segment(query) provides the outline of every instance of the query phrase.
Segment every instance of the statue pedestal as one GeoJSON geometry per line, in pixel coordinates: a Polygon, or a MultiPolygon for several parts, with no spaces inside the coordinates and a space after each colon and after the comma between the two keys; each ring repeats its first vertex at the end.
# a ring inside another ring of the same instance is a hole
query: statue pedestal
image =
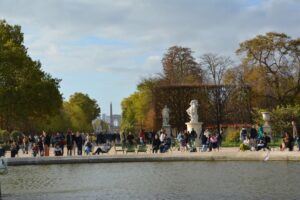
{"type": "Polygon", "coordinates": [[[200,141],[199,137],[202,131],[202,124],[204,123],[200,122],[188,122],[186,123],[187,129],[190,133],[192,130],[193,129],[194,129],[197,135],[195,142],[196,146],[200,146],[200,141]]]}
{"type": "Polygon", "coordinates": [[[263,126],[263,129],[265,133],[270,134],[271,134],[272,130],[271,131],[271,126],[267,123],[266,122],[263,126]]]}
{"type": "Polygon", "coordinates": [[[165,131],[166,135],[169,137],[171,137],[171,126],[169,125],[163,125],[162,127],[165,131]]]}

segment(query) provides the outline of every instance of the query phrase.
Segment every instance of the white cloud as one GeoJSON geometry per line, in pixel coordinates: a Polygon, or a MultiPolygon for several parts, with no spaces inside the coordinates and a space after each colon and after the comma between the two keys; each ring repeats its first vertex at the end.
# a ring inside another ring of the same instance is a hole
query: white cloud
{"type": "Polygon", "coordinates": [[[161,72],[161,65],[160,61],[163,55],[170,46],[179,45],[190,47],[194,51],[197,58],[202,53],[210,52],[233,56],[240,42],[268,31],[284,32],[293,37],[299,37],[300,28],[298,24],[300,17],[300,2],[296,0],[269,0],[263,1],[241,0],[219,0],[213,1],[183,0],[113,0],[89,0],[47,0],[43,1],[37,0],[26,1],[18,0],[1,0],[0,5],[0,18],[5,18],[9,23],[21,25],[25,35],[25,43],[29,50],[30,55],[35,59],[41,60],[45,70],[55,74],[59,72],[89,71],[93,73],[104,73],[108,72],[123,73],[124,80],[156,73],[161,72]],[[90,37],[110,41],[104,44],[100,42],[81,44],[85,39],[90,37]],[[116,40],[118,44],[114,44],[116,40]]]}

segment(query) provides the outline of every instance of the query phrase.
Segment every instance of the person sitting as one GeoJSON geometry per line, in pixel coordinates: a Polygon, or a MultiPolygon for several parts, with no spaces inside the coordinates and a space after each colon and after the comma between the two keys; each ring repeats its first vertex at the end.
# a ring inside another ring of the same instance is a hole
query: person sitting
{"type": "Polygon", "coordinates": [[[287,148],[289,148],[290,151],[294,150],[293,149],[292,141],[292,137],[286,132],[284,132],[284,135],[282,140],[282,144],[280,146],[280,150],[283,151],[287,148]]]}
{"type": "Polygon", "coordinates": [[[214,152],[218,147],[218,140],[216,135],[214,134],[212,134],[209,139],[210,144],[212,149],[214,149],[214,152]]]}
{"type": "Polygon", "coordinates": [[[87,139],[85,146],[85,152],[88,156],[92,151],[92,143],[88,140],[87,139]]]}
{"type": "Polygon", "coordinates": [[[243,141],[243,142],[240,146],[240,151],[243,151],[250,150],[250,141],[247,135],[244,140],[243,141]]]}
{"type": "Polygon", "coordinates": [[[62,153],[62,149],[60,143],[56,143],[54,149],[54,155],[57,156],[62,156],[63,154],[62,153]]]}
{"type": "Polygon", "coordinates": [[[12,158],[16,156],[18,153],[19,148],[18,147],[16,143],[14,141],[11,145],[11,156],[12,158]]]}
{"type": "Polygon", "coordinates": [[[33,157],[36,157],[39,151],[39,148],[37,144],[35,142],[32,147],[32,153],[33,157]]]}
{"type": "Polygon", "coordinates": [[[269,136],[268,137],[264,131],[264,136],[262,140],[261,138],[258,142],[257,147],[257,151],[261,150],[262,148],[263,150],[268,149],[270,152],[270,147],[269,149],[268,145],[271,141],[271,138],[269,136]]]}
{"type": "Polygon", "coordinates": [[[127,135],[127,140],[129,145],[133,145],[134,137],[130,131],[128,137],[127,135]]]}
{"type": "Polygon", "coordinates": [[[97,148],[97,150],[92,154],[95,155],[97,155],[95,154],[99,155],[99,153],[108,153],[111,148],[111,145],[108,143],[106,143],[97,148]]]}
{"type": "Polygon", "coordinates": [[[166,137],[164,141],[160,146],[160,153],[164,153],[168,151],[170,149],[171,143],[171,138],[167,137],[167,139],[166,137]]]}
{"type": "Polygon", "coordinates": [[[155,135],[154,140],[152,142],[152,153],[155,153],[153,152],[157,153],[159,149],[161,143],[158,137],[158,135],[155,135]]]}

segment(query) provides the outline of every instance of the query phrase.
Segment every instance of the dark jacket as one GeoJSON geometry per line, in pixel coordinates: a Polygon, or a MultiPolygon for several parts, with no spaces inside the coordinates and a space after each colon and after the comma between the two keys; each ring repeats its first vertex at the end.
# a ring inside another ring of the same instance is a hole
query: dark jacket
{"type": "Polygon", "coordinates": [[[129,144],[133,144],[134,136],[131,134],[130,134],[127,136],[127,140],[129,144]]]}
{"type": "Polygon", "coordinates": [[[49,135],[46,135],[44,138],[44,145],[46,145],[50,146],[50,145],[51,141],[50,143],[51,139],[49,135]]]}
{"type": "Polygon", "coordinates": [[[77,137],[76,135],[75,139],[77,146],[78,147],[82,147],[83,143],[83,140],[81,135],[80,135],[77,137]]]}
{"type": "Polygon", "coordinates": [[[67,134],[66,138],[66,142],[67,146],[73,146],[73,141],[74,143],[73,139],[73,135],[69,134],[67,134]]]}
{"type": "Polygon", "coordinates": [[[5,149],[4,148],[0,148],[0,157],[4,157],[5,155],[5,149]]]}
{"type": "Polygon", "coordinates": [[[204,135],[206,134],[202,134],[201,137],[201,139],[202,145],[208,144],[207,143],[208,138],[204,135]]]}
{"type": "Polygon", "coordinates": [[[157,138],[158,139],[154,139],[152,143],[152,148],[159,148],[159,147],[161,143],[159,139],[157,138]]]}
{"type": "Polygon", "coordinates": [[[251,128],[250,131],[250,139],[256,139],[257,137],[257,130],[255,128],[251,128]]]}

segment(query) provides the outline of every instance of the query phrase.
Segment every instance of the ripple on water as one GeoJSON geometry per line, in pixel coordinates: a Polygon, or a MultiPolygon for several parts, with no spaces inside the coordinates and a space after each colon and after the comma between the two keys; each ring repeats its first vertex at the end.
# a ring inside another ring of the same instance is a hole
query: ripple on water
{"type": "Polygon", "coordinates": [[[295,162],[162,162],[164,163],[155,162],[153,163],[127,163],[93,164],[55,165],[35,166],[22,166],[9,168],[9,174],[1,178],[4,199],[67,199],[98,199],[204,199],[246,199],[273,199],[298,199],[300,193],[298,189],[300,182],[299,172],[300,168],[299,164],[295,162]]]}

